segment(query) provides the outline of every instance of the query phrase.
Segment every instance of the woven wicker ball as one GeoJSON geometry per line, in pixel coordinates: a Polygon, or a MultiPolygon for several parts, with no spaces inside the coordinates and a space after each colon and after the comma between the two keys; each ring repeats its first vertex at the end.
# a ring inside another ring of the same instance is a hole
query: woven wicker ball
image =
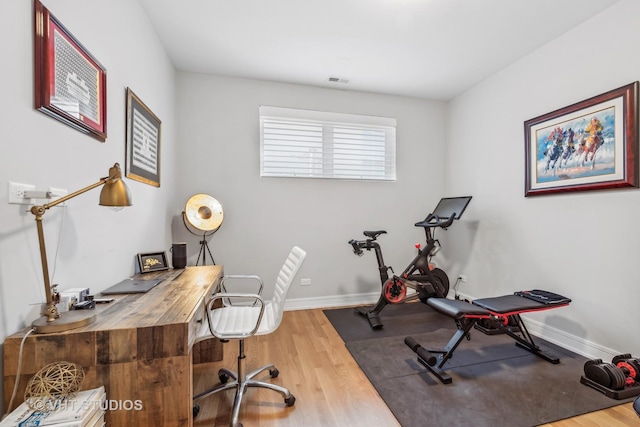
{"type": "Polygon", "coordinates": [[[84,373],[83,368],[79,365],[69,362],[62,361],[49,364],[44,367],[33,376],[28,382],[25,393],[25,401],[32,410],[43,411],[49,411],[57,409],[65,398],[73,399],[81,388],[84,380],[84,373]]]}

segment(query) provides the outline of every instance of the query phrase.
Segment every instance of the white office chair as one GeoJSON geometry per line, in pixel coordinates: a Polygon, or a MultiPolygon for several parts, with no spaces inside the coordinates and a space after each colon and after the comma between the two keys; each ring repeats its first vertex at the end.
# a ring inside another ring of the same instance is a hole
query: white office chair
{"type": "MultiPolygon", "coordinates": [[[[277,385],[252,379],[258,374],[268,369],[271,378],[277,377],[279,372],[272,363],[246,374],[244,367],[244,339],[254,335],[262,335],[271,333],[279,327],[283,316],[285,297],[306,255],[306,251],[294,246],[277,276],[273,298],[269,301],[264,301],[261,295],[262,281],[258,276],[229,275],[224,278],[221,288],[221,292],[214,295],[207,305],[207,315],[208,323],[204,321],[195,342],[214,337],[225,340],[232,339],[239,339],[239,350],[237,372],[222,368],[218,373],[221,384],[211,389],[194,396],[195,401],[211,394],[230,389],[236,389],[235,399],[229,424],[233,427],[241,427],[238,418],[243,396],[247,387],[264,387],[278,392],[283,396],[287,407],[294,406],[295,398],[288,389],[277,385]],[[259,284],[258,293],[251,294],[227,292],[227,284],[230,279],[255,279],[259,284]],[[214,308],[218,300],[222,300],[222,307],[214,308]]],[[[198,405],[194,405],[194,418],[199,410],[198,405]]]]}

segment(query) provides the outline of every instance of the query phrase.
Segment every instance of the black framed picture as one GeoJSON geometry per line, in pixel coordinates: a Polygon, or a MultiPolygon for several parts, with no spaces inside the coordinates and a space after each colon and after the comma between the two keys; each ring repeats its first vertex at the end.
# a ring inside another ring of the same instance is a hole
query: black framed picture
{"type": "Polygon", "coordinates": [[[139,268],[141,273],[146,273],[156,271],[169,269],[166,252],[162,252],[146,253],[141,253],[137,255],[139,268]]]}
{"type": "Polygon", "coordinates": [[[125,173],[126,177],[160,188],[161,121],[135,94],[131,89],[127,87],[126,92],[126,164],[125,173]]]}

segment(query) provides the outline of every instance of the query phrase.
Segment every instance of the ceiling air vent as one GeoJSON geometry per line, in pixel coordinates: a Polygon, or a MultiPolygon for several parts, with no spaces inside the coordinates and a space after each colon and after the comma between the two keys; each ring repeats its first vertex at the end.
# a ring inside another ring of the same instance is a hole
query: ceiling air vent
{"type": "Polygon", "coordinates": [[[348,79],[341,78],[337,77],[329,77],[328,80],[331,83],[337,83],[344,84],[348,84],[350,80],[348,79]]]}

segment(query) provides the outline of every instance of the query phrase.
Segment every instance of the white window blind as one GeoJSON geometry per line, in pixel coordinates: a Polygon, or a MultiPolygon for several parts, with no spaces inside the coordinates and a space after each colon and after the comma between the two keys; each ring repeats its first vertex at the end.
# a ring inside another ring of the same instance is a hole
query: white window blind
{"type": "Polygon", "coordinates": [[[304,110],[276,107],[260,106],[261,176],[274,177],[296,177],[396,181],[395,137],[396,120],[392,118],[304,110]]]}

